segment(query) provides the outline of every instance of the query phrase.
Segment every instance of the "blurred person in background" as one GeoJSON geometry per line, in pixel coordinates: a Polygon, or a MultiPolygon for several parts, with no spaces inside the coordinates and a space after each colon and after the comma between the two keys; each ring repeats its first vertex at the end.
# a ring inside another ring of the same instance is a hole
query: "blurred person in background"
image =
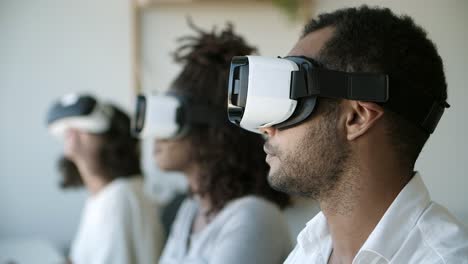
{"type": "Polygon", "coordinates": [[[180,39],[180,46],[174,54],[175,61],[183,65],[183,69],[173,82],[167,95],[187,98],[190,102],[211,108],[210,115],[220,116],[220,122],[201,122],[191,125],[184,135],[173,138],[160,138],[155,140],[154,157],[159,167],[166,171],[176,171],[184,173],[189,183],[190,193],[179,209],[160,260],[160,264],[179,263],[222,263],[265,264],[282,263],[291,249],[290,235],[282,211],[290,202],[289,195],[272,190],[267,181],[268,168],[262,148],[264,141],[261,135],[241,130],[227,120],[227,99],[226,85],[228,81],[230,61],[234,55],[254,53],[256,49],[245,42],[243,38],[235,33],[231,25],[220,31],[205,32],[190,24],[197,34],[193,36],[185,36],[180,39]]]}
{"type": "Polygon", "coordinates": [[[91,96],[72,94],[64,97],[52,106],[48,115],[49,132],[63,140],[64,146],[64,156],[60,159],[59,166],[63,179],[60,186],[64,188],[84,186],[90,193],[84,207],[79,228],[71,247],[70,262],[74,264],[134,264],[145,264],[156,263],[162,247],[163,234],[157,211],[157,207],[144,192],[144,182],[141,174],[139,152],[139,141],[130,135],[130,117],[114,105],[101,103],[91,96]]]}

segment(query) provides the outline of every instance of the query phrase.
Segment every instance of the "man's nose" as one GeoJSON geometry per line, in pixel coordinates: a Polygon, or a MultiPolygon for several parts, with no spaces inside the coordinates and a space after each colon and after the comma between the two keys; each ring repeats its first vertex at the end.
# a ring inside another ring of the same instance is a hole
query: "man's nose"
{"type": "Polygon", "coordinates": [[[263,127],[259,128],[259,130],[260,132],[268,137],[271,137],[275,135],[277,130],[276,128],[272,127],[263,127]]]}

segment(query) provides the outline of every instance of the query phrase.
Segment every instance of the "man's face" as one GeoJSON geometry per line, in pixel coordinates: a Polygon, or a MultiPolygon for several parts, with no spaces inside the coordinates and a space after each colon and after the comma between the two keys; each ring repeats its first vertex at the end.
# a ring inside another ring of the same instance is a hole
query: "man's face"
{"type": "MultiPolygon", "coordinates": [[[[308,120],[296,126],[283,130],[279,130],[275,128],[266,128],[261,130],[269,136],[264,148],[267,155],[267,163],[271,166],[268,179],[272,187],[278,190],[292,194],[297,194],[306,196],[316,199],[324,195],[334,187],[346,165],[346,161],[349,155],[349,148],[346,140],[339,131],[338,123],[339,117],[339,103],[332,108],[319,105],[325,101],[319,99],[318,107],[308,120]]],[[[333,33],[332,28],[326,28],[307,35],[298,42],[289,55],[317,57],[319,51],[333,33]]]]}

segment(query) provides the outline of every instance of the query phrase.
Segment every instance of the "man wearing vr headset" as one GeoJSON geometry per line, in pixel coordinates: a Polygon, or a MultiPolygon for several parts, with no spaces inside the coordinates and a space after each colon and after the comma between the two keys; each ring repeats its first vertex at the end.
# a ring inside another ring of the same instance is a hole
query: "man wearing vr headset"
{"type": "Polygon", "coordinates": [[[309,222],[297,238],[297,246],[284,263],[468,263],[468,236],[465,228],[444,208],[431,200],[421,176],[413,170],[415,162],[428,137],[434,130],[447,104],[446,85],[442,62],[433,43],[426,37],[426,33],[407,16],[395,16],[390,9],[364,7],[344,9],[321,15],[307,24],[303,35],[286,58],[273,59],[253,57],[238,57],[233,59],[229,87],[229,116],[231,121],[246,129],[266,134],[268,140],[264,147],[270,167],[269,182],[274,188],[292,194],[298,194],[317,199],[320,203],[322,211],[309,222]]]}

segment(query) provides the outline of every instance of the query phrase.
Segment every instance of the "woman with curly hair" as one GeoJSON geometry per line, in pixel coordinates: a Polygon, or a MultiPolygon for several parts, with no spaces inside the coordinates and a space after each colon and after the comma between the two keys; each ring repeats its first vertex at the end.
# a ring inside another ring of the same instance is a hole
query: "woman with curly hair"
{"type": "Polygon", "coordinates": [[[143,179],[141,175],[139,153],[139,142],[130,134],[130,117],[114,105],[100,103],[93,96],[72,94],[63,97],[51,107],[48,116],[48,126],[51,133],[64,141],[64,155],[60,160],[59,166],[63,177],[61,184],[63,188],[84,186],[90,193],[83,209],[79,228],[71,247],[70,262],[74,264],[126,264],[130,263],[139,264],[151,264],[157,261],[162,247],[163,233],[161,224],[157,216],[156,206],[144,192],[143,179]]]}
{"type": "Polygon", "coordinates": [[[289,196],[274,190],[268,185],[267,178],[268,168],[262,148],[264,141],[262,136],[242,130],[231,124],[227,118],[227,86],[230,62],[233,56],[251,54],[257,49],[247,44],[242,37],[234,33],[230,24],[222,31],[205,32],[190,24],[198,35],[179,38],[181,45],[174,54],[175,61],[182,64],[183,68],[170,87],[168,94],[186,97],[192,101],[206,106],[223,118],[220,124],[193,124],[183,137],[164,139],[156,139],[154,155],[158,166],[165,171],[178,171],[184,173],[189,183],[190,195],[182,204],[178,212],[159,264],[180,263],[244,263],[267,264],[282,263],[291,248],[289,231],[281,210],[289,204],[289,196]]]}

